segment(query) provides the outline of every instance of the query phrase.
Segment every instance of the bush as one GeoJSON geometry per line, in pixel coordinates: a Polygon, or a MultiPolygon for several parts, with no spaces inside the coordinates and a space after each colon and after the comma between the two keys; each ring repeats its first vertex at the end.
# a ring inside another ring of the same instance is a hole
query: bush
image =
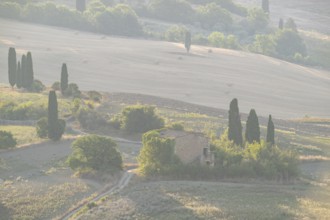
{"type": "Polygon", "coordinates": [[[15,139],[14,139],[12,134],[10,132],[4,131],[0,131],[0,149],[6,149],[15,147],[17,143],[15,139]]]}
{"type": "MultiPolygon", "coordinates": [[[[53,129],[52,130],[52,132],[51,137],[49,137],[49,134],[47,129],[48,137],[51,139],[54,141],[56,141],[60,140],[62,136],[64,133],[66,125],[66,123],[63,119],[58,119],[56,124],[55,122],[53,129]]],[[[47,126],[48,128],[48,125],[47,126]]]]}
{"type": "Polygon", "coordinates": [[[36,120],[47,115],[46,104],[44,103],[34,103],[31,101],[27,102],[24,102],[19,104],[14,102],[1,102],[0,105],[0,118],[6,119],[9,120],[36,120]]]}
{"type": "Polygon", "coordinates": [[[214,28],[222,30],[227,30],[232,24],[233,20],[228,11],[222,8],[215,3],[211,3],[204,6],[199,7],[197,11],[197,17],[199,22],[201,22],[202,26],[207,29],[214,29],[214,28]]]}
{"type": "Polygon", "coordinates": [[[255,37],[255,41],[254,41],[252,46],[250,46],[249,50],[256,53],[260,53],[266,55],[273,56],[276,54],[275,49],[275,43],[274,36],[272,35],[256,35],[255,37]]]}
{"type": "Polygon", "coordinates": [[[284,58],[293,58],[296,53],[300,53],[302,56],[306,56],[306,47],[302,39],[297,32],[288,29],[284,29],[277,32],[275,36],[275,48],[278,55],[284,58]]]}
{"type": "Polygon", "coordinates": [[[42,118],[37,121],[36,128],[37,133],[38,137],[43,138],[47,138],[48,136],[48,121],[47,117],[44,117],[42,118]]]}
{"type": "Polygon", "coordinates": [[[45,90],[46,87],[45,86],[40,80],[34,80],[31,86],[28,90],[31,92],[34,92],[39,93],[45,90]]]}
{"type": "Polygon", "coordinates": [[[75,98],[80,98],[81,96],[81,91],[79,89],[78,85],[74,83],[70,83],[64,93],[65,96],[71,96],[75,98]]]}
{"type": "Polygon", "coordinates": [[[72,145],[73,153],[69,156],[67,161],[72,170],[78,170],[91,169],[97,171],[110,172],[112,173],[116,171],[122,170],[122,158],[120,154],[116,148],[116,143],[112,139],[99,136],[95,135],[90,135],[81,137],[74,141],[72,145]]]}
{"type": "Polygon", "coordinates": [[[146,175],[163,174],[168,173],[168,170],[174,165],[176,160],[174,154],[174,149],[175,141],[169,138],[162,138],[157,131],[151,131],[144,134],[142,140],[143,146],[138,157],[139,168],[141,172],[146,175]]]}
{"type": "Polygon", "coordinates": [[[101,102],[102,96],[99,92],[95,91],[88,91],[87,94],[89,98],[90,99],[96,102],[101,102]]]}
{"type": "Polygon", "coordinates": [[[213,32],[208,36],[208,40],[211,46],[218,47],[224,47],[225,43],[225,37],[223,33],[219,32],[213,32]]]}
{"type": "Polygon", "coordinates": [[[216,154],[216,165],[223,174],[219,176],[234,177],[259,177],[274,180],[281,180],[288,181],[293,178],[297,177],[299,173],[298,168],[298,160],[296,154],[290,151],[280,150],[278,147],[269,145],[262,141],[259,143],[255,142],[247,145],[245,149],[235,146],[233,142],[228,140],[227,136],[225,133],[221,139],[214,142],[213,143],[216,154]]]}
{"type": "Polygon", "coordinates": [[[97,112],[94,110],[87,108],[83,107],[79,109],[77,113],[77,118],[81,126],[86,129],[95,130],[107,125],[107,123],[105,119],[97,112]]]}
{"type": "Polygon", "coordinates": [[[143,133],[152,130],[162,128],[164,125],[164,121],[156,115],[155,114],[154,109],[156,108],[149,106],[142,106],[136,105],[138,106],[129,106],[125,108],[124,109],[121,114],[122,119],[121,117],[122,122],[121,124],[121,128],[128,132],[133,133],[143,133]]]}
{"type": "Polygon", "coordinates": [[[175,25],[173,25],[166,30],[165,34],[165,38],[167,41],[176,42],[183,42],[185,38],[185,35],[188,30],[183,26],[175,25]]]}
{"type": "Polygon", "coordinates": [[[255,31],[259,31],[264,30],[267,26],[269,22],[269,19],[266,13],[261,9],[257,8],[253,8],[248,11],[248,16],[247,18],[249,26],[250,32],[254,33],[255,31]]]}
{"type": "Polygon", "coordinates": [[[128,36],[134,36],[141,35],[142,31],[141,27],[138,21],[138,18],[134,10],[127,5],[122,4],[118,4],[120,5],[117,5],[113,8],[109,8],[102,13],[97,13],[99,14],[95,17],[99,27],[99,31],[108,34],[116,34],[128,36]]]}
{"type": "Polygon", "coordinates": [[[61,87],[60,89],[60,83],[61,82],[57,81],[53,83],[51,87],[52,89],[56,91],[60,91],[61,87]]]}
{"type": "Polygon", "coordinates": [[[21,8],[19,4],[10,2],[3,2],[5,3],[0,3],[0,13],[1,17],[10,18],[18,19],[20,18],[21,8]]]}
{"type": "Polygon", "coordinates": [[[163,20],[173,22],[191,23],[194,19],[194,15],[195,13],[189,3],[184,0],[151,0],[149,3],[148,8],[149,12],[152,16],[161,20],[163,20]]]}

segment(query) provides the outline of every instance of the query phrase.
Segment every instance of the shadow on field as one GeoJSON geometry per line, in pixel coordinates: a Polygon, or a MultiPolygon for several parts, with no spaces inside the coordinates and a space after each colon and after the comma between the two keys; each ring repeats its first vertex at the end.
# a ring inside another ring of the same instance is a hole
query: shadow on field
{"type": "Polygon", "coordinates": [[[201,55],[192,53],[182,52],[169,52],[169,54],[171,54],[183,56],[197,57],[202,58],[208,58],[205,56],[201,55]]]}
{"type": "MultiPolygon", "coordinates": [[[[324,214],[327,215],[324,211],[318,211],[318,207],[326,207],[328,199],[325,198],[330,192],[322,188],[302,185],[279,185],[257,184],[226,183],[204,182],[174,181],[172,182],[163,181],[161,182],[153,182],[141,184],[124,191],[121,197],[130,203],[131,212],[123,214],[132,217],[138,216],[144,219],[248,219],[288,219],[299,218],[316,219],[324,214]],[[325,193],[324,199],[320,200],[321,193],[325,193]],[[317,205],[310,207],[309,202],[317,205]],[[310,196],[314,194],[317,196],[310,196]]],[[[116,219],[117,215],[112,217],[116,219]]]]}
{"type": "Polygon", "coordinates": [[[10,217],[10,213],[8,209],[0,202],[0,220],[6,220],[11,219],[10,217]]]}

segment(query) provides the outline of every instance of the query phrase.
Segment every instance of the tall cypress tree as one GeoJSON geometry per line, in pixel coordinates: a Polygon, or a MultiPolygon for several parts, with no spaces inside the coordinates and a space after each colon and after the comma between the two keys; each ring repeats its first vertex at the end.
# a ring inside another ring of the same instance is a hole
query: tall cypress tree
{"type": "Polygon", "coordinates": [[[188,30],[185,34],[185,47],[188,53],[189,53],[191,45],[191,34],[188,30]]]}
{"type": "Polygon", "coordinates": [[[274,145],[275,143],[275,129],[274,124],[272,120],[272,116],[270,114],[269,117],[267,128],[267,131],[266,142],[272,144],[270,145],[274,145]]]}
{"type": "Polygon", "coordinates": [[[16,83],[17,65],[16,55],[16,51],[15,48],[10,47],[9,49],[8,58],[8,74],[9,82],[12,88],[16,83]]]}
{"type": "Polygon", "coordinates": [[[26,84],[27,88],[30,88],[32,86],[34,79],[33,64],[31,52],[29,52],[27,53],[26,64],[26,84]]]}
{"type": "Polygon", "coordinates": [[[27,67],[26,62],[27,62],[26,59],[26,55],[24,54],[22,55],[21,64],[21,85],[23,88],[27,88],[27,82],[26,65],[27,67]]]}
{"type": "Polygon", "coordinates": [[[56,130],[58,122],[58,108],[57,97],[55,91],[51,91],[49,92],[48,107],[48,137],[53,140],[57,139],[56,138],[56,130]]]}
{"type": "Polygon", "coordinates": [[[247,142],[248,141],[250,143],[256,142],[260,143],[260,130],[258,118],[256,113],[254,109],[251,109],[251,110],[247,119],[246,126],[245,137],[247,142]]]}
{"type": "Polygon", "coordinates": [[[22,75],[21,65],[20,61],[18,61],[17,68],[16,80],[16,84],[17,88],[21,88],[22,86],[22,80],[23,76],[22,75]]]}
{"type": "Polygon", "coordinates": [[[239,111],[238,105],[238,101],[236,98],[232,100],[230,104],[229,115],[228,134],[228,139],[234,141],[235,144],[239,146],[242,146],[243,142],[242,132],[242,128],[239,111]]]}
{"type": "Polygon", "coordinates": [[[60,82],[61,90],[62,94],[64,94],[64,93],[68,87],[68,73],[67,66],[64,62],[62,65],[61,74],[61,84],[60,82]]]}

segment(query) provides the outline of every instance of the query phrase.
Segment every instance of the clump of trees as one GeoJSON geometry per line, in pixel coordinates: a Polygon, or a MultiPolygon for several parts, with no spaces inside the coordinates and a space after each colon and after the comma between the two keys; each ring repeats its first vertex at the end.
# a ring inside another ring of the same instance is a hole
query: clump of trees
{"type": "Polygon", "coordinates": [[[11,47],[10,49],[9,47],[8,60],[8,76],[9,82],[12,87],[12,88],[16,85],[17,88],[24,88],[32,92],[40,92],[44,90],[45,88],[41,81],[37,80],[34,79],[33,63],[32,56],[31,52],[29,52],[25,55],[24,53],[22,56],[21,63],[19,60],[17,63],[16,52],[15,48],[11,47]]]}
{"type": "Polygon", "coordinates": [[[168,172],[178,160],[174,154],[174,149],[175,141],[169,138],[165,138],[161,137],[158,131],[151,131],[144,134],[142,140],[143,146],[138,157],[139,168],[141,172],[146,175],[151,175],[164,174],[168,172]]]}
{"type": "Polygon", "coordinates": [[[119,116],[114,117],[112,123],[119,125],[116,127],[119,127],[125,131],[129,133],[143,133],[151,130],[158,129],[164,127],[164,120],[156,115],[155,112],[155,108],[151,106],[147,106],[135,105],[136,106],[131,106],[125,107],[119,116]]]}
{"type": "Polygon", "coordinates": [[[7,149],[15,147],[17,144],[17,143],[12,134],[12,133],[5,131],[1,131],[0,129],[0,149],[7,149]]]}
{"type": "Polygon", "coordinates": [[[49,92],[48,103],[48,113],[47,117],[42,118],[38,120],[36,127],[37,133],[39,137],[44,138],[48,137],[50,139],[54,141],[56,141],[60,140],[65,130],[66,124],[64,120],[58,118],[58,106],[56,93],[55,91],[51,91],[49,92]]]}
{"type": "Polygon", "coordinates": [[[81,137],[74,141],[72,145],[73,153],[68,157],[67,161],[71,169],[81,172],[96,171],[113,173],[122,170],[122,158],[120,153],[118,152],[116,143],[112,139],[95,135],[90,135],[81,137]]]}

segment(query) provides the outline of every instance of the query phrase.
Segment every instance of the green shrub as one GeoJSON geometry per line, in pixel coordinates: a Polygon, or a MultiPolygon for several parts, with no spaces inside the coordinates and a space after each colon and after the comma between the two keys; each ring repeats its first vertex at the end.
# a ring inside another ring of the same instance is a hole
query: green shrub
{"type": "Polygon", "coordinates": [[[224,47],[225,43],[225,37],[223,33],[219,32],[213,32],[208,36],[208,40],[211,46],[218,47],[224,47]]]}
{"type": "MultiPolygon", "coordinates": [[[[53,129],[52,130],[52,134],[50,138],[51,139],[54,141],[56,141],[60,140],[65,131],[66,123],[63,119],[58,119],[56,124],[55,122],[53,129]]],[[[47,132],[48,133],[48,137],[49,137],[49,133],[47,132]]]]}
{"type": "Polygon", "coordinates": [[[104,171],[113,173],[122,169],[122,158],[120,154],[116,148],[116,143],[112,139],[99,136],[95,135],[90,135],[81,137],[74,141],[72,145],[73,153],[69,156],[67,161],[72,170],[78,170],[91,169],[97,171],[104,171]]]}
{"type": "Polygon", "coordinates": [[[47,138],[48,136],[48,121],[47,117],[44,117],[42,118],[37,121],[36,128],[37,133],[38,137],[43,138],[47,138]]]}
{"type": "Polygon", "coordinates": [[[247,18],[249,27],[247,28],[251,29],[248,31],[252,32],[264,30],[267,26],[269,22],[269,20],[268,15],[261,9],[257,8],[253,8],[248,11],[248,16],[247,18]]]}
{"type": "Polygon", "coordinates": [[[39,80],[34,80],[31,86],[28,90],[31,92],[34,92],[39,93],[45,90],[46,86],[39,80]]]}
{"type": "Polygon", "coordinates": [[[251,52],[260,53],[266,55],[273,56],[276,54],[275,49],[275,40],[273,35],[256,35],[252,46],[248,47],[251,52]]]}
{"type": "Polygon", "coordinates": [[[167,41],[176,42],[183,42],[185,38],[185,35],[188,30],[183,26],[175,25],[173,25],[166,30],[165,34],[165,38],[167,41]]]}
{"type": "Polygon", "coordinates": [[[189,3],[184,0],[151,0],[148,5],[149,14],[156,18],[167,21],[174,22],[191,23],[194,19],[195,13],[189,3]]]}
{"type": "Polygon", "coordinates": [[[1,102],[0,105],[0,118],[6,119],[9,120],[36,120],[47,115],[47,113],[45,103],[35,103],[31,101],[27,101],[29,102],[24,102],[19,104],[14,102],[1,102]]]}
{"type": "Polygon", "coordinates": [[[138,18],[135,12],[130,6],[122,4],[118,4],[114,8],[110,8],[106,9],[103,13],[98,13],[96,17],[96,20],[98,24],[99,30],[100,31],[107,34],[116,34],[128,36],[134,36],[139,35],[143,32],[142,31],[141,27],[138,21],[138,18]]]}
{"type": "Polygon", "coordinates": [[[61,87],[60,89],[60,83],[61,82],[57,81],[53,83],[51,87],[52,89],[56,91],[60,91],[61,87]]]}
{"type": "Polygon", "coordinates": [[[232,25],[233,21],[233,20],[229,12],[216,4],[217,3],[211,3],[204,6],[199,7],[197,10],[197,18],[204,28],[209,29],[211,30],[216,28],[218,30],[227,30],[232,25]]]}
{"type": "Polygon", "coordinates": [[[17,143],[15,139],[14,139],[12,134],[10,132],[4,131],[0,131],[0,149],[6,149],[15,147],[17,143]]]}
{"type": "Polygon", "coordinates": [[[275,38],[275,48],[278,55],[284,58],[293,58],[296,53],[300,53],[303,57],[307,55],[306,51],[306,47],[302,39],[297,32],[287,29],[283,29],[285,30],[280,30],[276,33],[275,38]]]}
{"type": "Polygon", "coordinates": [[[90,99],[96,102],[101,102],[102,96],[99,92],[95,91],[88,91],[87,94],[89,98],[90,99]]]}
{"type": "Polygon", "coordinates": [[[146,175],[162,174],[166,174],[170,170],[171,166],[175,165],[174,147],[175,143],[173,139],[167,138],[162,138],[157,131],[151,131],[144,134],[142,140],[143,146],[138,157],[139,166],[140,172],[146,175]]]}
{"type": "Polygon", "coordinates": [[[121,128],[126,131],[132,133],[143,133],[152,130],[161,128],[165,125],[163,119],[159,118],[154,112],[155,108],[150,106],[141,106],[137,105],[135,106],[129,106],[125,108],[124,109],[121,114],[122,119],[121,128]]]}
{"type": "Polygon", "coordinates": [[[169,128],[173,130],[182,131],[184,130],[184,127],[182,123],[174,123],[170,125],[169,128]]]}
{"type": "Polygon", "coordinates": [[[74,83],[70,83],[64,93],[65,96],[71,96],[75,98],[80,98],[81,96],[81,91],[79,89],[78,85],[74,83]]]}
{"type": "Polygon", "coordinates": [[[98,129],[107,125],[107,123],[105,119],[97,112],[96,111],[85,107],[81,107],[78,111],[77,114],[77,118],[81,126],[86,129],[94,130],[98,129]]]}
{"type": "Polygon", "coordinates": [[[18,19],[20,18],[21,8],[19,4],[11,2],[2,2],[4,3],[0,3],[0,13],[1,17],[10,18],[18,19]]]}

